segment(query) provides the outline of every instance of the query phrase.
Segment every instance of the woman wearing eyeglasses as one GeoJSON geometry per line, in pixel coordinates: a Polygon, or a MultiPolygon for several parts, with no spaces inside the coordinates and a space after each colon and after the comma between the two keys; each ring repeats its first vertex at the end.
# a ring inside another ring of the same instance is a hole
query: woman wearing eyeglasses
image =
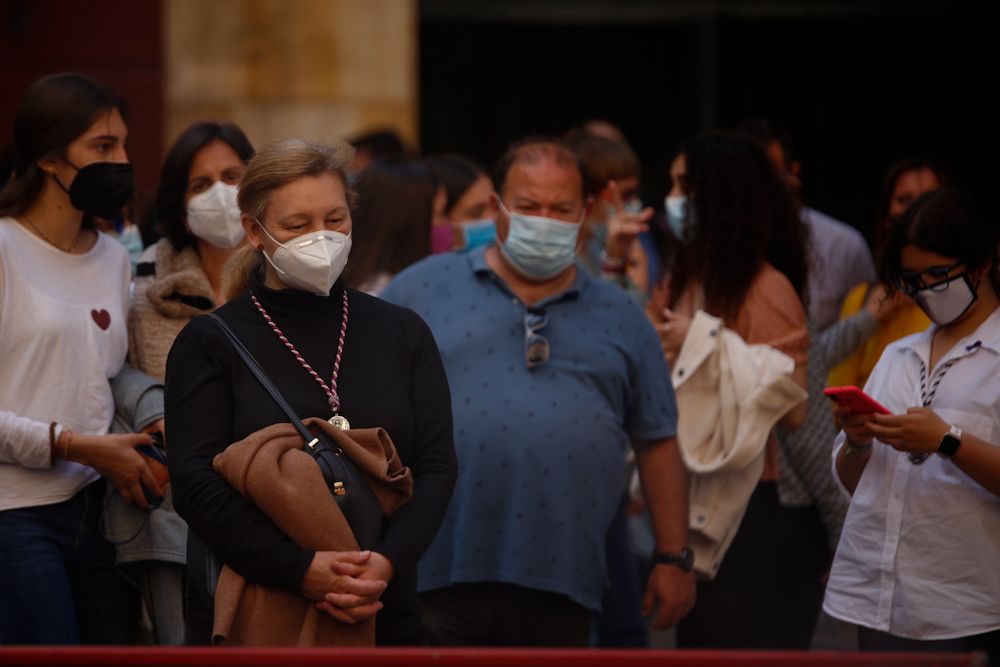
{"type": "Polygon", "coordinates": [[[960,194],[945,190],[922,196],[894,227],[885,248],[882,269],[884,281],[912,297],[934,323],[924,331],[897,341],[886,349],[868,380],[866,391],[893,414],[852,414],[837,408],[844,427],[833,448],[836,477],[852,497],[823,605],[828,614],[860,626],[859,641],[862,650],[988,651],[995,662],[1000,655],[1000,461],[1000,405],[1000,263],[997,230],[960,194]]]}

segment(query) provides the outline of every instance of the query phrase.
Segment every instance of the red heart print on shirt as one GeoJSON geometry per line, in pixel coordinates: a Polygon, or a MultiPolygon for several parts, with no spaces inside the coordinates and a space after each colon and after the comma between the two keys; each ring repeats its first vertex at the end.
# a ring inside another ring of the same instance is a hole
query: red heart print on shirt
{"type": "Polygon", "coordinates": [[[99,310],[92,310],[91,313],[92,318],[97,325],[103,330],[107,330],[111,322],[111,317],[108,311],[104,309],[99,310]]]}

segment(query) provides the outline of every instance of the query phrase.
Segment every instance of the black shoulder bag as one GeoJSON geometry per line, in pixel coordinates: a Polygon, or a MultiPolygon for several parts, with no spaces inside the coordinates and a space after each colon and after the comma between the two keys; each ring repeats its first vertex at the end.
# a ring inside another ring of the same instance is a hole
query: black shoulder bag
{"type": "MultiPolygon", "coordinates": [[[[215,320],[252,373],[285,414],[303,438],[304,450],[312,456],[317,463],[336,502],[350,526],[361,549],[369,549],[377,545],[382,536],[383,518],[381,507],[364,474],[343,450],[322,431],[315,435],[308,430],[246,347],[222,318],[213,313],[208,315],[215,320]]],[[[208,590],[213,597],[221,565],[214,553],[209,557],[208,570],[208,590]]]]}

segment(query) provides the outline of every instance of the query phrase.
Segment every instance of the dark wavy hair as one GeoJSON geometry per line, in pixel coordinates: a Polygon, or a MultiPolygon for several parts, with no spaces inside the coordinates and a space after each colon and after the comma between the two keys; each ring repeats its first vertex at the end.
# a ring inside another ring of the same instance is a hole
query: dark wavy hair
{"type": "Polygon", "coordinates": [[[879,264],[880,277],[890,290],[896,290],[902,269],[901,258],[903,247],[913,245],[923,250],[959,260],[972,270],[989,264],[988,276],[996,292],[1000,292],[1000,230],[967,193],[949,188],[924,193],[910,206],[899,220],[895,221],[888,233],[879,264]]]}
{"type": "Polygon", "coordinates": [[[893,222],[890,218],[890,211],[893,194],[899,180],[906,174],[912,171],[927,169],[935,175],[940,183],[942,188],[948,185],[949,179],[944,167],[932,158],[921,156],[903,158],[893,163],[888,169],[884,177],[879,197],[877,216],[873,236],[873,245],[876,251],[876,255],[880,255],[888,237],[893,222]]]}
{"type": "Polygon", "coordinates": [[[424,160],[444,186],[447,199],[446,214],[450,215],[455,205],[476,181],[482,177],[487,176],[485,170],[467,158],[457,155],[444,154],[429,156],[424,160]]]}
{"type": "Polygon", "coordinates": [[[808,251],[808,232],[797,215],[790,193],[761,149],[746,136],[718,132],[701,135],[684,145],[681,152],[685,157],[689,206],[693,207],[694,220],[682,244],[675,241],[664,245],[665,266],[672,267],[669,279],[670,306],[675,306],[686,289],[697,283],[703,286],[706,310],[725,319],[735,317],[756,275],[766,261],[786,276],[805,305],[807,301],[808,251]]]}
{"type": "Polygon", "coordinates": [[[428,165],[417,159],[377,160],[363,171],[355,186],[357,197],[352,209],[352,251],[343,275],[346,285],[358,288],[378,274],[385,272],[393,275],[430,254],[430,243],[433,200],[441,184],[428,165]]]}
{"type": "MultiPolygon", "coordinates": [[[[19,102],[14,119],[14,150],[13,173],[0,192],[0,216],[19,215],[29,208],[41,194],[47,175],[37,163],[45,158],[64,157],[67,147],[105,114],[116,108],[125,117],[124,103],[116,93],[99,82],[78,73],[60,73],[43,77],[30,86],[19,102]]],[[[84,225],[93,228],[94,224],[90,215],[84,215],[84,225]]]]}
{"type": "Polygon", "coordinates": [[[186,225],[186,209],[184,199],[187,191],[191,165],[198,152],[212,141],[219,140],[231,147],[244,164],[248,163],[255,153],[248,138],[239,126],[231,122],[221,123],[203,121],[192,124],[178,138],[165,158],[158,189],[153,206],[151,222],[157,232],[168,239],[175,250],[179,251],[186,247],[195,245],[195,239],[188,231],[186,225]]]}

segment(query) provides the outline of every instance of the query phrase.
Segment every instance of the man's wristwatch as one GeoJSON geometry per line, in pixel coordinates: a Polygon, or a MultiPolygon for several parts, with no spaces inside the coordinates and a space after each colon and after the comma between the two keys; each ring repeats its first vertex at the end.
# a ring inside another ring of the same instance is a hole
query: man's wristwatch
{"type": "Polygon", "coordinates": [[[652,565],[665,564],[677,566],[686,572],[690,572],[693,568],[694,564],[694,552],[688,547],[684,547],[680,552],[675,554],[658,552],[653,555],[652,561],[652,565]]]}
{"type": "Polygon", "coordinates": [[[952,457],[957,451],[961,443],[962,431],[957,425],[951,425],[949,431],[943,437],[938,447],[938,452],[945,457],[952,457]]]}

